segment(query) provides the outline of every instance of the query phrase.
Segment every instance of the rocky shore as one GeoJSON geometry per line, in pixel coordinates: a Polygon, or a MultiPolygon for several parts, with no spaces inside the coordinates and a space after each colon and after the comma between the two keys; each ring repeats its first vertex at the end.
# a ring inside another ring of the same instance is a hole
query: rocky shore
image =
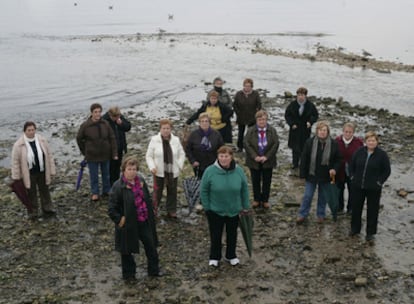
{"type": "Polygon", "coordinates": [[[315,45],[316,51],[315,53],[300,53],[293,51],[278,49],[268,48],[259,41],[256,44],[255,48],[251,49],[252,53],[258,53],[267,55],[282,56],[297,59],[302,59],[321,62],[329,62],[354,68],[371,69],[381,73],[391,73],[392,71],[409,72],[414,72],[414,65],[410,65],[406,64],[383,60],[373,58],[371,54],[365,51],[363,56],[350,52],[346,52],[340,48],[329,48],[322,45],[315,45]]]}
{"type": "MultiPolygon", "coordinates": [[[[378,237],[374,245],[367,244],[363,238],[348,238],[350,217],[341,216],[336,223],[329,221],[321,225],[316,223],[314,211],[306,224],[297,226],[295,220],[304,184],[290,169],[290,152],[287,148],[287,128],[283,116],[284,110],[292,97],[278,96],[267,97],[267,91],[261,90],[264,106],[270,114],[269,121],[277,130],[281,139],[281,147],[278,153],[278,166],[274,173],[271,192],[271,209],[267,211],[259,210],[255,211],[254,248],[252,259],[248,257],[240,233],[237,251],[242,264],[234,268],[223,262],[219,269],[209,269],[208,264],[209,237],[206,219],[202,213],[188,213],[183,192],[179,187],[179,220],[171,221],[164,218],[162,208],[158,226],[160,263],[166,274],[163,278],[151,279],[146,276],[146,262],[143,252],[136,257],[138,282],[126,285],[121,279],[119,254],[113,251],[113,225],[107,214],[107,201],[89,202],[88,177],[84,177],[81,190],[75,193],[74,187],[81,157],[74,141],[77,130],[84,117],[79,116],[39,123],[39,132],[45,134],[54,148],[58,171],[51,187],[57,213],[55,218],[41,218],[36,222],[28,221],[23,206],[7,188],[9,168],[1,168],[0,174],[3,181],[0,198],[1,223],[0,258],[1,303],[253,303],[414,303],[413,218],[414,212],[412,180],[414,173],[412,154],[414,147],[414,117],[407,117],[391,113],[386,110],[352,106],[345,101],[328,98],[313,98],[321,117],[331,122],[333,135],[339,134],[343,123],[350,120],[357,123],[359,136],[371,129],[379,132],[383,147],[391,157],[393,172],[383,191],[378,237]]],[[[151,185],[152,179],[144,162],[144,155],[150,136],[158,131],[158,118],[169,117],[176,121],[175,134],[182,134],[184,121],[199,105],[166,99],[124,110],[124,114],[132,121],[133,129],[128,133],[129,153],[137,155],[141,162],[141,170],[151,185]]],[[[191,167],[187,162],[179,180],[191,174],[191,167]]],[[[236,154],[237,163],[244,165],[243,154],[236,154]]],[[[2,147],[11,147],[14,140],[1,142],[2,147]]]]}

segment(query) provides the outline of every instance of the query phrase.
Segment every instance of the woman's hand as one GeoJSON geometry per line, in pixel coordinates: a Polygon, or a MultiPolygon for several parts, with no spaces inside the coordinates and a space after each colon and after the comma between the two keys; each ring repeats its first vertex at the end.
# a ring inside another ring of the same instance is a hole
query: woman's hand
{"type": "Polygon", "coordinates": [[[336,173],[335,169],[330,169],[329,171],[330,177],[332,177],[336,175],[336,173]]]}
{"type": "Polygon", "coordinates": [[[151,170],[152,174],[156,175],[157,171],[157,170],[158,169],[154,168],[151,170]]]}
{"type": "Polygon", "coordinates": [[[192,165],[194,168],[199,166],[200,164],[200,163],[196,161],[195,162],[194,161],[192,165]]]}
{"type": "Polygon", "coordinates": [[[125,216],[122,216],[120,221],[118,225],[121,229],[125,224],[125,220],[126,222],[125,216]]]}

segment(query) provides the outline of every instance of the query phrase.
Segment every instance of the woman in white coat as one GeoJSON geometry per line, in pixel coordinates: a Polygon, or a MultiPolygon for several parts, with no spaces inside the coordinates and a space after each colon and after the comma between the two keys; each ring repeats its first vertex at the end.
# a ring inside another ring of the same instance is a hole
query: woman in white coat
{"type": "Polygon", "coordinates": [[[179,173],[183,166],[185,158],[185,153],[178,137],[172,134],[172,122],[168,119],[162,119],[160,122],[160,132],[151,138],[146,154],[146,161],[149,169],[155,176],[155,182],[157,187],[154,185],[158,202],[160,203],[164,186],[166,184],[167,192],[167,199],[166,204],[167,212],[167,216],[171,218],[177,218],[176,209],[177,211],[177,184],[179,173]]]}
{"type": "Polygon", "coordinates": [[[45,138],[36,133],[36,123],[29,121],[24,124],[23,129],[24,133],[15,143],[12,150],[12,166],[11,171],[13,180],[22,180],[24,185],[28,190],[29,199],[33,207],[33,211],[29,211],[29,219],[34,220],[38,217],[38,205],[37,190],[39,190],[42,211],[44,216],[50,216],[55,214],[52,208],[52,203],[48,185],[51,183],[51,176],[56,174],[54,159],[48,144],[45,138]]]}

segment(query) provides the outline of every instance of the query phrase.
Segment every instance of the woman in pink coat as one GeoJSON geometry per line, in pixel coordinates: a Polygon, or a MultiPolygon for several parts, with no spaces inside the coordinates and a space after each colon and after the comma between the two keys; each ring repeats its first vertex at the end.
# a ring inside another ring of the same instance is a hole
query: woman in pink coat
{"type": "Polygon", "coordinates": [[[49,188],[51,180],[51,176],[56,174],[54,160],[48,144],[45,138],[36,133],[36,126],[34,122],[29,121],[24,124],[24,133],[15,143],[12,150],[12,166],[11,171],[13,180],[22,180],[24,185],[28,190],[28,195],[33,207],[33,211],[29,213],[29,219],[34,220],[38,217],[38,206],[37,189],[39,193],[42,211],[44,216],[53,216],[54,214],[49,188]]]}

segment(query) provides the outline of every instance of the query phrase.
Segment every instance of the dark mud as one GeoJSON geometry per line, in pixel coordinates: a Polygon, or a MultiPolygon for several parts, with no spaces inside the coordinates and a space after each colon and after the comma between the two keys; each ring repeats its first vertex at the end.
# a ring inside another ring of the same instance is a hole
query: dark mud
{"type": "MultiPolygon", "coordinates": [[[[317,224],[314,210],[305,225],[296,226],[295,220],[304,184],[290,169],[290,151],[286,149],[287,127],[283,118],[284,109],[291,99],[280,96],[273,98],[265,97],[267,91],[261,91],[265,107],[270,113],[270,123],[276,127],[281,138],[281,149],[278,154],[279,165],[273,177],[271,202],[272,207],[269,211],[257,210],[255,214],[254,239],[254,250],[252,258],[248,257],[240,235],[237,249],[242,265],[232,267],[223,262],[217,270],[208,267],[209,238],[206,220],[202,213],[188,215],[184,196],[180,186],[179,199],[181,207],[178,221],[165,220],[163,208],[158,225],[160,262],[166,276],[155,279],[148,278],[145,271],[146,261],[143,253],[136,255],[138,281],[132,284],[121,281],[119,254],[113,251],[113,225],[106,213],[107,201],[89,202],[87,174],[78,193],[74,191],[75,181],[81,159],[73,139],[82,118],[74,117],[56,122],[44,122],[40,124],[42,133],[48,133],[53,144],[58,165],[58,174],[51,188],[57,212],[56,218],[41,218],[35,222],[28,221],[23,206],[5,187],[10,170],[3,168],[0,172],[3,183],[1,190],[0,212],[2,216],[0,227],[1,234],[0,259],[1,303],[414,303],[413,223],[412,180],[413,174],[412,153],[414,146],[413,118],[390,113],[386,110],[351,106],[346,102],[327,98],[314,100],[322,117],[331,121],[334,134],[338,134],[344,121],[351,120],[358,124],[358,135],[372,128],[380,133],[384,149],[390,153],[394,171],[384,190],[377,243],[367,244],[362,237],[348,238],[350,218],[342,215],[336,224],[328,219],[324,224],[317,224]]],[[[152,180],[144,162],[144,156],[149,136],[157,132],[159,118],[168,116],[183,122],[193,110],[184,103],[164,99],[153,105],[143,105],[129,110],[125,113],[133,123],[133,129],[128,135],[130,154],[137,154],[142,163],[141,169],[150,184],[152,180]]],[[[192,174],[187,162],[181,178],[192,174]]],[[[243,154],[235,154],[239,164],[243,164],[243,154]]],[[[181,134],[182,126],[177,122],[175,132],[181,134]]],[[[1,145],[12,145],[12,140],[1,145]]]]}

